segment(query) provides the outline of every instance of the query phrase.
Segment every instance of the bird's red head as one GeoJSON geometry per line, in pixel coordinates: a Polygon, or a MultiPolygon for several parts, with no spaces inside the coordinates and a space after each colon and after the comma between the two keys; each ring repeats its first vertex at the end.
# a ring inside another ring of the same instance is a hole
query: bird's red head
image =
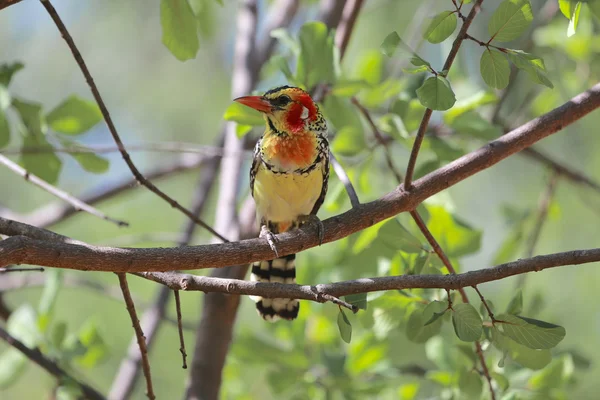
{"type": "Polygon", "coordinates": [[[245,96],[233,100],[264,113],[267,123],[271,129],[291,134],[300,133],[308,129],[311,125],[322,119],[318,107],[307,92],[297,87],[283,86],[271,90],[267,92],[262,96],[245,96]]]}

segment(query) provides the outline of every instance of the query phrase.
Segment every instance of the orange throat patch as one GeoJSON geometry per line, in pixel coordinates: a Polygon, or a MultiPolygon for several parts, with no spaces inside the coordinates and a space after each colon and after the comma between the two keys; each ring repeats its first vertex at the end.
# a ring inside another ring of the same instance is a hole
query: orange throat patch
{"type": "Polygon", "coordinates": [[[264,156],[270,163],[281,166],[283,169],[290,170],[306,168],[312,164],[317,156],[317,141],[314,133],[308,132],[303,132],[286,135],[269,135],[263,138],[262,147],[264,156]]]}

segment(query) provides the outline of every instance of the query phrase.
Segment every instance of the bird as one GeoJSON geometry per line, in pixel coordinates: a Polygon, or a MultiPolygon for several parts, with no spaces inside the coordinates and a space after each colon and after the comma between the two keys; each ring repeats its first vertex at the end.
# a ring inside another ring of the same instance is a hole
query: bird
{"type": "MultiPolygon", "coordinates": [[[[324,235],[323,225],[316,215],[324,201],[328,187],[330,152],[327,137],[327,124],[317,104],[304,89],[285,85],[266,91],[262,96],[244,96],[233,100],[261,112],[265,121],[265,131],[256,144],[250,171],[250,192],[256,204],[257,219],[260,224],[260,237],[267,240],[275,254],[276,259],[257,262],[252,265],[251,281],[263,282],[296,283],[295,253],[280,258],[277,252],[275,234],[286,232],[310,223],[316,225],[321,243],[324,235]]],[[[300,302],[296,299],[253,297],[258,314],[267,321],[290,320],[297,318],[300,302]]]]}

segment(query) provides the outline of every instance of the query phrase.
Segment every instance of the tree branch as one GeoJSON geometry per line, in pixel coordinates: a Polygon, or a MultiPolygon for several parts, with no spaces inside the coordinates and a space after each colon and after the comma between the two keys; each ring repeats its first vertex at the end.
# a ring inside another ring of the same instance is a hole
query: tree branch
{"type": "MultiPolygon", "coordinates": [[[[421,145],[425,134],[433,111],[428,108],[425,111],[416,136],[411,152],[406,172],[404,184],[405,190],[412,190],[412,181],[414,170],[421,145]]],[[[464,39],[466,38],[467,32],[473,20],[479,11],[483,0],[476,0],[469,14],[464,20],[460,30],[447,57],[442,70],[448,72],[456,57],[464,39]]]]}
{"type": "Polygon", "coordinates": [[[126,305],[127,310],[130,316],[137,340],[138,345],[141,356],[141,360],[146,383],[146,395],[149,400],[155,400],[155,395],[153,389],[150,367],[148,356],[148,351],[145,337],[138,318],[128,285],[126,275],[125,273],[117,273],[120,285],[126,305]]]}
{"type": "Polygon", "coordinates": [[[124,221],[111,218],[97,209],[67,193],[50,184],[38,177],[30,173],[26,170],[6,157],[0,154],[0,164],[2,164],[17,174],[23,177],[27,181],[41,188],[52,195],[71,205],[76,210],[82,210],[92,215],[116,224],[119,226],[128,226],[129,224],[124,221]]]}
{"type": "Polygon", "coordinates": [[[363,278],[326,284],[308,285],[302,285],[256,282],[237,279],[226,279],[180,273],[144,272],[136,274],[167,286],[174,290],[213,292],[230,294],[259,296],[269,298],[294,298],[313,301],[322,303],[326,301],[321,295],[327,294],[339,298],[347,295],[380,291],[412,289],[440,289],[457,290],[503,279],[513,276],[565,266],[591,263],[600,261],[600,248],[594,248],[542,255],[526,259],[521,259],[492,267],[458,274],[438,275],[409,275],[363,278]]]}
{"type": "MultiPolygon", "coordinates": [[[[360,205],[344,213],[324,221],[324,243],[335,241],[403,212],[412,210],[427,198],[499,162],[581,118],[600,106],[600,83],[550,112],[531,121],[476,150],[415,181],[410,192],[403,190],[402,186],[374,201],[360,205]]],[[[273,258],[273,254],[267,242],[258,238],[239,242],[164,249],[148,248],[104,248],[85,244],[51,243],[24,237],[16,236],[0,241],[0,267],[13,263],[23,263],[72,269],[120,272],[169,271],[183,269],[194,269],[240,265],[273,258]]],[[[319,240],[313,227],[306,227],[278,235],[278,251],[281,256],[302,251],[318,245],[319,240]]],[[[12,232],[0,230],[4,235],[16,235],[12,232]]]]}
{"type": "Polygon", "coordinates": [[[335,39],[335,44],[340,50],[340,61],[344,56],[359,13],[365,0],[347,0],[343,10],[341,20],[337,29],[335,39]]]}
{"type": "Polygon", "coordinates": [[[105,400],[105,397],[93,388],[82,382],[70,375],[53,361],[48,358],[37,349],[32,349],[26,346],[20,341],[11,335],[0,325],[0,338],[4,340],[7,344],[21,352],[21,353],[44,369],[49,373],[54,376],[60,381],[66,380],[70,382],[75,382],[81,389],[86,399],[95,400],[105,400]]]}
{"type": "Polygon", "coordinates": [[[90,73],[79,51],[67,29],[60,17],[49,0],[40,0],[57,27],[72,53],[74,58],[83,74],[98,105],[113,138],[125,162],[137,181],[171,205],[171,207],[175,208],[180,211],[193,221],[206,229],[212,234],[226,243],[228,240],[203,221],[195,216],[188,210],[182,206],[175,200],[159,189],[141,174],[131,159],[118,133],[108,110],[90,73]]]}
{"type": "MultiPolygon", "coordinates": [[[[78,209],[69,204],[59,203],[44,206],[26,215],[20,216],[19,220],[35,226],[46,227],[53,225],[77,213],[78,209]]],[[[213,159],[218,161],[218,157],[191,156],[187,155],[179,158],[172,163],[151,169],[146,175],[149,179],[160,179],[169,177],[175,174],[203,166],[208,169],[213,159]]],[[[81,200],[88,204],[95,204],[123,193],[129,190],[137,188],[139,183],[134,179],[124,179],[112,184],[103,184],[87,193],[81,196],[81,200]]]]}

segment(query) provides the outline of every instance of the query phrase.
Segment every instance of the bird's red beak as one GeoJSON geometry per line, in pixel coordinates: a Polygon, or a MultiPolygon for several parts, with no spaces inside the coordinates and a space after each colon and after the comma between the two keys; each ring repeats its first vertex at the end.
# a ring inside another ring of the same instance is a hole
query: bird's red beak
{"type": "Polygon", "coordinates": [[[270,102],[265,99],[261,96],[245,96],[234,99],[237,102],[252,108],[261,112],[271,112],[272,108],[270,102]]]}

